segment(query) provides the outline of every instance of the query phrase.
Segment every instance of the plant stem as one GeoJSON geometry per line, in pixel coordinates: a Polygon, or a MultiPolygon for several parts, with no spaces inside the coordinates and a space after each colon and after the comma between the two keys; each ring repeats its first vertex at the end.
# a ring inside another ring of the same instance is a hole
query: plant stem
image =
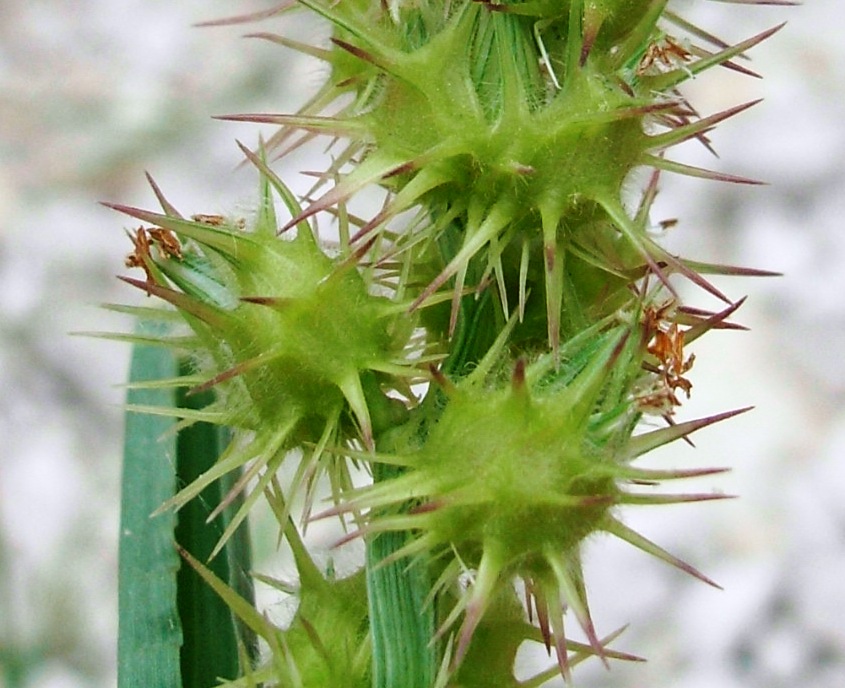
{"type": "MultiPolygon", "coordinates": [[[[401,548],[407,541],[407,533],[385,533],[372,538],[367,544],[367,583],[370,621],[373,646],[373,688],[429,688],[433,685],[437,663],[437,645],[430,642],[434,632],[434,604],[424,604],[431,584],[426,565],[403,558],[385,565],[383,560],[401,548]]],[[[375,482],[395,476],[399,469],[376,465],[373,470],[375,482]]]]}

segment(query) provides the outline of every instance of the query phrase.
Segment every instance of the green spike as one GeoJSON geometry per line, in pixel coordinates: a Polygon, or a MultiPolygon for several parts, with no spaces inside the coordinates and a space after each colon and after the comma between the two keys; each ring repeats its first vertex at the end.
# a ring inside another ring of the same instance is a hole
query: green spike
{"type": "Polygon", "coordinates": [[[641,550],[718,589],[723,589],[719,585],[687,563],[676,557],[632,529],[613,518],[608,518],[603,528],[611,534],[641,550]]]}
{"type": "Polygon", "coordinates": [[[120,277],[121,280],[139,289],[156,296],[178,308],[182,312],[192,315],[207,324],[218,329],[225,329],[230,320],[218,309],[186,294],[155,284],[126,277],[120,277]]]}
{"type": "Polygon", "coordinates": [[[672,425],[633,437],[628,445],[631,458],[640,456],[652,450],[681,438],[685,438],[690,434],[700,429],[746,412],[754,407],[747,407],[726,412],[691,421],[672,425]]]}
{"type": "MultiPolygon", "coordinates": [[[[287,426],[283,427],[261,446],[257,447],[250,445],[240,448],[232,442],[216,464],[179,492],[157,509],[154,515],[173,509],[177,510],[183,505],[195,497],[206,487],[224,475],[242,466],[252,459],[258,457],[264,457],[265,462],[281,450],[296,422],[294,419],[287,426]]],[[[212,414],[207,414],[196,419],[208,422],[216,422],[208,417],[212,414]]],[[[175,409],[184,413],[186,409],[175,409]]]]}

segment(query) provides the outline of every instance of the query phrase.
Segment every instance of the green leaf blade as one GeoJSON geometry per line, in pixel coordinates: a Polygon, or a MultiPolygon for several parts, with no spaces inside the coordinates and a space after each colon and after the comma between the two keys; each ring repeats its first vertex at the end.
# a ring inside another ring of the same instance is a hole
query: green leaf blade
{"type": "MultiPolygon", "coordinates": [[[[178,572],[178,607],[184,639],[180,654],[183,688],[208,688],[217,684],[219,679],[235,680],[241,673],[238,640],[239,628],[229,606],[192,567],[183,565],[178,572]]],[[[208,562],[231,517],[227,511],[208,523],[208,517],[221,502],[233,481],[216,480],[180,510],[174,537],[181,547],[199,561],[208,562]]],[[[180,431],[177,440],[177,474],[180,488],[192,482],[216,463],[229,438],[224,428],[205,422],[197,422],[180,431]]],[[[244,523],[218,556],[208,563],[209,569],[220,579],[228,582],[247,581],[246,591],[242,584],[239,591],[252,601],[252,590],[247,576],[240,576],[249,565],[249,561],[240,561],[241,557],[249,557],[248,534],[244,523]],[[239,541],[238,555],[234,550],[234,541],[239,541]]],[[[213,402],[214,394],[210,391],[192,395],[180,390],[177,400],[179,406],[199,410],[213,402]]],[[[254,649],[254,633],[249,638],[241,636],[245,646],[254,649]]],[[[183,365],[180,372],[187,375],[191,370],[183,365]]]]}
{"type": "MultiPolygon", "coordinates": [[[[172,543],[176,514],[166,513],[151,519],[150,514],[174,492],[176,443],[172,418],[126,413],[119,549],[119,591],[118,688],[169,688],[182,685],[179,658],[182,636],[176,601],[176,575],[180,562],[172,543]]],[[[162,347],[138,344],[133,349],[129,382],[143,381],[172,377],[177,374],[176,360],[171,352],[162,347]]],[[[130,389],[127,394],[128,404],[174,405],[174,391],[165,389],[130,389]]],[[[166,334],[163,327],[139,322],[138,335],[153,337],[166,334]]]]}

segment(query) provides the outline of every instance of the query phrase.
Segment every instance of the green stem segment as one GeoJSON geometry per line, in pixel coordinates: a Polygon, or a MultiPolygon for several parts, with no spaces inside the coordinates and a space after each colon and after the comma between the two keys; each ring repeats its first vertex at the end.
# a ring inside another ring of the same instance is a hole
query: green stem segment
{"type": "MultiPolygon", "coordinates": [[[[439,658],[438,644],[431,641],[436,628],[436,602],[425,600],[430,596],[431,579],[426,563],[403,558],[388,564],[381,563],[404,546],[409,536],[403,532],[387,532],[368,540],[366,566],[370,625],[373,645],[373,688],[431,688],[435,681],[439,658]]],[[[448,374],[459,378],[467,365],[478,361],[490,346],[493,333],[499,328],[490,322],[499,318],[493,298],[486,292],[478,299],[471,295],[462,299],[456,331],[451,343],[451,352],[441,367],[448,374]]],[[[441,238],[439,242],[445,265],[460,248],[461,230],[453,225],[441,238]]],[[[373,467],[373,481],[379,482],[393,478],[402,472],[402,468],[375,463],[373,467]]],[[[441,391],[433,387],[419,411],[426,413],[433,407],[443,407],[441,391]]]]}
{"type": "MultiPolygon", "coordinates": [[[[434,634],[434,604],[425,604],[431,583],[426,566],[419,562],[413,564],[406,558],[385,565],[380,563],[406,543],[407,533],[382,533],[367,544],[367,580],[370,624],[373,644],[373,688],[431,688],[435,680],[437,661],[436,646],[430,642],[434,634]]],[[[373,471],[375,481],[385,480],[397,471],[392,467],[381,467],[373,471]]]]}

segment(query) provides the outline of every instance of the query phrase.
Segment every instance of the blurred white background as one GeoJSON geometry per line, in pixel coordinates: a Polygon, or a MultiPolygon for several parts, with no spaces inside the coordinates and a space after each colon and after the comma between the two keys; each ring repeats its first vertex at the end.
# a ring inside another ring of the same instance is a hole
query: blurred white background
{"type": "MultiPolygon", "coordinates": [[[[148,169],[174,204],[187,213],[247,213],[254,197],[254,174],[236,168],[239,158],[234,138],[255,145],[259,128],[210,120],[210,114],[293,110],[320,81],[320,68],[271,45],[238,37],[247,31],[280,29],[279,21],[246,27],[191,29],[197,21],[273,7],[274,0],[3,0],[0,9],[0,533],[0,688],[106,686],[115,684],[117,531],[122,423],[120,407],[129,348],[67,334],[72,331],[125,330],[130,324],[95,307],[100,302],[127,302],[138,298],[114,279],[130,246],[122,229],[133,224],[96,204],[99,199],[155,207],[142,173],[148,169]]],[[[841,352],[845,343],[845,126],[845,49],[835,0],[809,0],[803,7],[759,8],[702,0],[675,3],[676,7],[732,43],[788,19],[787,27],[751,54],[765,80],[738,79],[723,70],[699,77],[687,92],[704,115],[762,95],[766,101],[721,127],[711,136],[721,158],[716,161],[692,144],[674,152],[675,158],[769,181],[766,187],[742,187],[688,179],[665,179],[655,219],[681,218],[669,239],[673,249],[697,258],[784,271],[783,279],[719,281],[730,297],[750,296],[736,317],[752,332],[712,334],[696,346],[693,399],[682,409],[685,419],[755,403],[756,411],[698,434],[696,450],[677,445],[652,461],[661,465],[729,465],[734,471],[702,485],[742,496],[734,501],[627,512],[627,521],[715,578],[726,590],[714,591],[616,542],[594,542],[588,561],[591,599],[600,632],[631,622],[618,647],[648,657],[648,664],[584,667],[576,677],[582,686],[674,688],[838,687],[845,684],[845,372],[841,352]]],[[[319,38],[321,27],[306,23],[297,30],[299,38],[319,38]]],[[[311,167],[299,158],[289,172],[311,167]]]]}

